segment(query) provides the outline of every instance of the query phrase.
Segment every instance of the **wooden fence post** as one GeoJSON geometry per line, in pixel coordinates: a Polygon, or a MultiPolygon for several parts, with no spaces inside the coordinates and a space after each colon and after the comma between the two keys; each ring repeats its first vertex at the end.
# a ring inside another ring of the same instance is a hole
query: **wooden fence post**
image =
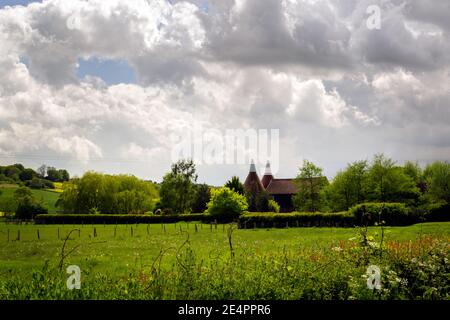
{"type": "Polygon", "coordinates": [[[39,241],[40,239],[40,233],[38,228],[37,230],[37,237],[39,241]]]}

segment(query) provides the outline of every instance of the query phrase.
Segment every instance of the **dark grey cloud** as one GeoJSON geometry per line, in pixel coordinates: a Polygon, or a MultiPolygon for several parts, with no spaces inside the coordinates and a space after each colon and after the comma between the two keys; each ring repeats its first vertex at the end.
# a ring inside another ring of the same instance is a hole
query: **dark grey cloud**
{"type": "MultiPolygon", "coordinates": [[[[104,2],[100,0],[67,2],[50,0],[33,6],[0,10],[0,152],[7,154],[30,152],[60,157],[58,164],[62,167],[65,158],[77,160],[66,165],[77,173],[90,169],[114,172],[129,172],[157,180],[167,169],[173,142],[168,138],[172,132],[186,132],[195,125],[218,130],[237,128],[280,129],[280,176],[293,176],[304,157],[325,167],[329,176],[350,161],[369,158],[376,152],[383,152],[400,160],[450,159],[449,130],[450,114],[449,3],[445,1],[361,0],[336,1],[252,0],[133,1],[104,2]],[[76,62],[91,57],[124,60],[135,70],[138,84],[108,86],[98,78],[76,79],[76,62]],[[369,30],[366,25],[368,5],[380,5],[382,21],[381,30],[369,30]]],[[[246,167],[202,166],[203,181],[220,185],[234,172],[246,172],[246,167]]]]}

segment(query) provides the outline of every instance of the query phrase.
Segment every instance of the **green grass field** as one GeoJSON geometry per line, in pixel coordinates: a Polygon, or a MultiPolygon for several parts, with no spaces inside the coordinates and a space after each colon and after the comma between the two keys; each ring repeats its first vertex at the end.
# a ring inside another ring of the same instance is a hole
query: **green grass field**
{"type": "Polygon", "coordinates": [[[450,299],[450,266],[449,257],[450,223],[427,223],[404,227],[368,228],[368,237],[380,245],[361,246],[357,243],[362,229],[350,228],[234,229],[231,238],[232,251],[227,233],[231,225],[210,225],[191,222],[160,225],[24,225],[0,223],[0,299],[224,299],[373,299],[377,297],[385,299],[450,299]],[[382,265],[385,291],[377,295],[366,287],[364,275],[370,264],[382,265]],[[79,265],[83,275],[83,290],[71,292],[65,288],[67,276],[64,268],[69,265],[79,265]],[[66,256],[59,267],[64,242],[66,256]]]}
{"type": "MultiPolygon", "coordinates": [[[[92,270],[116,275],[134,270],[138,270],[152,263],[161,249],[177,248],[189,237],[192,249],[203,259],[211,257],[225,258],[229,256],[229,248],[226,225],[213,226],[212,231],[209,224],[181,223],[161,225],[93,225],[15,225],[2,223],[0,227],[0,273],[8,271],[19,274],[42,266],[45,260],[58,260],[63,242],[69,232],[74,229],[81,230],[73,233],[67,243],[68,249],[81,245],[66,261],[82,266],[89,266],[92,270]],[[16,240],[20,230],[20,241],[16,240]],[[97,236],[93,237],[95,228],[97,236]],[[38,241],[38,229],[40,238],[38,241]]],[[[236,254],[252,255],[276,253],[285,250],[293,252],[307,248],[311,250],[334,247],[341,241],[346,241],[356,236],[353,228],[292,228],[290,229],[271,229],[235,230],[232,239],[236,254]]],[[[450,238],[450,223],[427,223],[404,227],[386,227],[385,237],[386,241],[410,241],[426,235],[450,238]]],[[[375,227],[371,229],[374,235],[380,234],[375,227]]],[[[169,258],[165,262],[170,264],[174,260],[169,258]]]]}
{"type": "MultiPolygon", "coordinates": [[[[60,192],[56,191],[46,190],[42,190],[32,189],[32,192],[37,199],[42,201],[46,205],[48,209],[50,214],[57,213],[57,209],[55,205],[59,197],[60,192]]],[[[12,198],[14,191],[19,187],[16,185],[0,185],[0,202],[8,198],[12,198]]]]}

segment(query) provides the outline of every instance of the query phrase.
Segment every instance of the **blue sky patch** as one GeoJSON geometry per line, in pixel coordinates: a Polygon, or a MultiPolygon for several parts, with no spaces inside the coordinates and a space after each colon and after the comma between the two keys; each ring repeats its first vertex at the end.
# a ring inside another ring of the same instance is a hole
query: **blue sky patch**
{"type": "Polygon", "coordinates": [[[95,57],[86,60],[84,59],[79,59],[78,63],[79,65],[76,70],[76,74],[79,79],[84,79],[87,75],[98,77],[104,81],[109,85],[113,85],[121,83],[125,83],[128,84],[132,83],[136,83],[136,78],[135,73],[131,66],[127,62],[123,60],[117,60],[103,59],[95,57]]]}
{"type": "Polygon", "coordinates": [[[12,6],[19,5],[26,6],[30,3],[35,2],[41,2],[43,1],[33,0],[1,0],[0,3],[0,8],[3,8],[7,6],[12,6]]]}

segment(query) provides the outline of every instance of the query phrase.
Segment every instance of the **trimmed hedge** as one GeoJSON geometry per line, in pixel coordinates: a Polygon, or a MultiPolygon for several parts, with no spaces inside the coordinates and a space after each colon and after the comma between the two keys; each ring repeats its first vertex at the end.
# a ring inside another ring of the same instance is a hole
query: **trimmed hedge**
{"type": "MultiPolygon", "coordinates": [[[[261,228],[310,227],[352,227],[356,225],[372,225],[384,220],[386,225],[396,226],[412,224],[425,221],[450,221],[450,204],[443,204],[429,207],[428,212],[425,216],[423,210],[408,209],[404,203],[364,203],[352,207],[348,212],[330,213],[316,212],[312,213],[306,212],[278,213],[246,212],[237,219],[240,228],[261,228]]],[[[209,214],[194,214],[172,215],[138,215],[86,214],[82,215],[62,214],[40,214],[35,217],[35,223],[40,224],[128,224],[141,223],[148,224],[199,221],[206,223],[215,222],[222,222],[209,214]]]]}
{"type": "Polygon", "coordinates": [[[352,214],[348,212],[330,213],[315,212],[311,213],[307,212],[295,212],[291,213],[244,213],[239,219],[239,228],[263,228],[276,227],[280,228],[289,227],[353,227],[355,223],[355,220],[352,214]]]}
{"type": "Polygon", "coordinates": [[[450,204],[446,203],[437,203],[428,206],[427,211],[428,211],[425,217],[426,217],[426,221],[433,222],[439,222],[450,221],[450,204]]]}
{"type": "Polygon", "coordinates": [[[165,223],[186,222],[195,221],[210,222],[211,218],[210,216],[202,214],[164,215],[161,216],[157,215],[128,215],[94,214],[43,214],[35,216],[35,224],[128,224],[143,223],[148,224],[165,223]]]}
{"type": "Polygon", "coordinates": [[[348,211],[355,217],[357,225],[372,225],[384,221],[386,225],[397,226],[414,224],[421,221],[420,216],[412,213],[406,206],[404,203],[363,203],[353,207],[348,211]]]}

